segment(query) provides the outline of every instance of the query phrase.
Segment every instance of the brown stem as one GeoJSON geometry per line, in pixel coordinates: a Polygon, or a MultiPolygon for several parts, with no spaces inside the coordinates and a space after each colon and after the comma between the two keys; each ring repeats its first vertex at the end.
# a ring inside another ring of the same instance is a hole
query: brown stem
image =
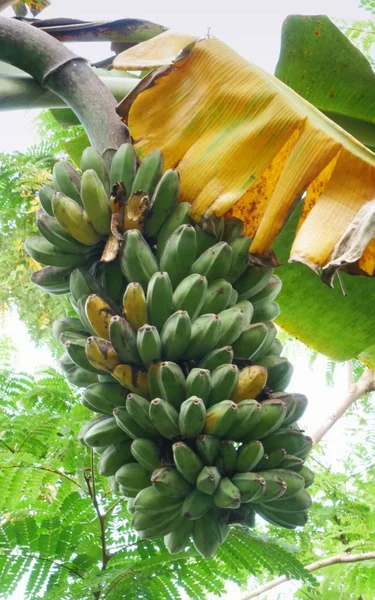
{"type": "MultiPolygon", "coordinates": [[[[370,560],[375,560],[375,552],[367,552],[369,553],[355,554],[343,554],[335,555],[325,559],[320,560],[310,564],[305,567],[306,571],[310,572],[330,566],[335,564],[352,563],[370,560]]],[[[268,583],[258,587],[254,590],[248,593],[245,593],[241,598],[241,600],[250,600],[257,597],[289,580],[286,576],[281,576],[268,583]]]]}
{"type": "Polygon", "coordinates": [[[105,570],[110,557],[107,551],[106,545],[105,524],[105,514],[101,513],[96,494],[95,476],[94,469],[94,452],[95,451],[91,450],[91,469],[85,471],[84,476],[89,494],[91,498],[93,505],[98,517],[100,532],[100,536],[102,552],[102,570],[105,570]]]}

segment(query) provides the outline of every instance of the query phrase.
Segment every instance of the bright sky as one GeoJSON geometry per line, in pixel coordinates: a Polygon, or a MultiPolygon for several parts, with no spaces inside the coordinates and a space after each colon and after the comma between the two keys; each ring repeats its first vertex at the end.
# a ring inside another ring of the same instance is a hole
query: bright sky
{"type": "MultiPolygon", "coordinates": [[[[349,21],[370,19],[370,15],[358,7],[359,0],[234,0],[230,2],[219,0],[192,0],[188,3],[177,3],[170,0],[139,0],[133,3],[116,0],[97,1],[89,0],[52,0],[52,5],[41,14],[42,18],[59,17],[74,17],[86,20],[108,20],[127,17],[142,18],[168,26],[176,30],[203,36],[211,27],[211,34],[225,42],[249,60],[273,73],[278,58],[282,22],[288,14],[322,14],[349,21]]],[[[302,422],[311,432],[320,422],[324,415],[331,411],[345,392],[346,376],[342,370],[338,371],[334,389],[327,388],[324,377],[326,360],[321,356],[312,369],[307,368],[307,354],[300,345],[296,356],[292,359],[295,365],[295,375],[289,389],[307,394],[309,401],[309,407],[302,422]]],[[[22,150],[39,140],[33,122],[37,111],[18,111],[13,113],[0,114],[0,151],[22,150]]],[[[33,347],[22,324],[15,327],[17,320],[14,315],[9,322],[9,332],[13,332],[13,340],[21,350],[20,363],[25,365],[34,353],[33,368],[38,364],[45,364],[49,357],[48,351],[33,352],[33,347]]],[[[328,434],[324,442],[334,460],[343,456],[347,449],[343,423],[338,423],[333,433],[328,434]]],[[[108,55],[109,44],[98,43],[94,44],[71,44],[73,50],[95,61],[108,55]]],[[[280,597],[291,600],[295,584],[289,584],[266,595],[268,600],[273,600],[280,597]]],[[[22,593],[20,589],[10,600],[22,600],[22,593]]],[[[238,592],[232,590],[227,599],[239,598],[238,592]]],[[[2,14],[10,16],[13,12],[9,9],[2,14]]]]}

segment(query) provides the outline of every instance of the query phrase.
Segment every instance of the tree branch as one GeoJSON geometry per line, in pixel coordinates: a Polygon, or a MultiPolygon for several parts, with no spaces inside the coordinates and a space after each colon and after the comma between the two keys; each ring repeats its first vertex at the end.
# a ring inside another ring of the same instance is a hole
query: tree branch
{"type": "MultiPolygon", "coordinates": [[[[350,407],[355,402],[363,396],[370,392],[375,390],[375,373],[366,367],[363,373],[357,382],[353,382],[351,377],[348,387],[347,393],[341,401],[335,411],[312,433],[310,435],[315,446],[344,414],[350,407]]],[[[348,370],[349,376],[351,373],[351,365],[348,370]]]]}
{"type": "MultiPolygon", "coordinates": [[[[352,563],[370,560],[375,560],[375,552],[367,552],[369,553],[355,554],[340,554],[329,557],[310,564],[305,567],[306,571],[310,572],[337,564],[352,563]]],[[[241,598],[241,600],[250,600],[257,597],[289,580],[286,576],[281,576],[268,583],[258,587],[254,590],[244,594],[241,598]]]]}
{"type": "Polygon", "coordinates": [[[20,555],[24,556],[29,557],[35,560],[45,561],[58,566],[65,569],[82,579],[84,579],[84,577],[76,570],[69,567],[63,563],[50,559],[49,558],[36,555],[27,553],[23,553],[20,555]]]}
{"type": "Polygon", "coordinates": [[[105,514],[101,513],[96,494],[95,478],[94,469],[94,452],[95,451],[91,450],[91,468],[85,470],[84,475],[88,491],[99,520],[100,536],[102,551],[102,570],[105,570],[110,557],[107,551],[106,545],[105,524],[105,514]]]}

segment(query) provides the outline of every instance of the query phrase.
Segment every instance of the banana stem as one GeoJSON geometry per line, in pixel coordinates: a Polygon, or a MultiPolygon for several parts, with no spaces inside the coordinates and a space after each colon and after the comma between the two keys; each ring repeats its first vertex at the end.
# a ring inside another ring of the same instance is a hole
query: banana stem
{"type": "Polygon", "coordinates": [[[128,130],[116,114],[116,101],[114,97],[92,70],[84,59],[77,56],[61,43],[44,32],[28,24],[11,19],[0,17],[0,60],[11,64],[30,74],[42,86],[60,97],[75,113],[83,125],[92,144],[109,164],[114,153],[121,144],[129,140],[128,130]]]}

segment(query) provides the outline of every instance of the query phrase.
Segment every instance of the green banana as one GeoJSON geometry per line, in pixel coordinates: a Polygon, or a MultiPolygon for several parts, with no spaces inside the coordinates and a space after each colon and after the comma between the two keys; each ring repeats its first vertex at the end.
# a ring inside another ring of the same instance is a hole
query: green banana
{"type": "Polygon", "coordinates": [[[225,477],[220,480],[219,485],[213,497],[214,502],[217,507],[225,509],[236,509],[240,507],[241,501],[241,495],[240,491],[232,482],[229,478],[225,477]]]}
{"type": "Polygon", "coordinates": [[[104,286],[109,297],[119,306],[121,305],[123,294],[124,289],[126,285],[125,279],[122,272],[119,259],[117,258],[109,263],[104,263],[104,286]]]}
{"type": "Polygon", "coordinates": [[[308,518],[307,511],[301,511],[293,513],[280,513],[274,511],[266,505],[256,505],[256,512],[264,519],[270,523],[279,527],[283,527],[289,529],[294,529],[299,526],[303,527],[307,522],[308,518]]]}
{"type": "Polygon", "coordinates": [[[191,330],[191,340],[184,354],[184,359],[199,359],[212,350],[218,344],[221,333],[221,321],[218,315],[209,313],[199,317],[193,322],[191,330]]]}
{"type": "Polygon", "coordinates": [[[186,311],[189,315],[192,321],[199,315],[207,293],[208,285],[207,279],[203,276],[198,274],[192,274],[182,280],[176,288],[173,294],[173,303],[176,309],[186,311]]]}
{"type": "MultiPolygon", "coordinates": [[[[133,515],[135,512],[134,504],[135,498],[129,498],[127,502],[127,512],[131,515],[133,515]]],[[[116,483],[118,486],[117,482],[116,483]]]]}
{"type": "Polygon", "coordinates": [[[163,358],[167,360],[177,360],[183,357],[185,351],[190,342],[191,336],[191,323],[189,315],[186,311],[177,311],[168,318],[164,325],[160,335],[161,341],[163,358]]]}
{"type": "Polygon", "coordinates": [[[175,467],[164,467],[156,470],[152,473],[151,481],[156,490],[161,494],[169,498],[185,498],[191,490],[191,486],[180,474],[175,467]]]}
{"type": "MultiPolygon", "coordinates": [[[[281,509],[287,511],[287,509],[283,508],[287,503],[287,499],[294,497],[300,493],[304,489],[305,485],[305,480],[303,476],[294,472],[290,470],[275,468],[272,472],[284,480],[286,484],[286,490],[283,495],[281,501],[277,500],[277,503],[281,502],[281,509]]],[[[302,509],[309,508],[307,506],[302,509]]]]}
{"type": "Polygon", "coordinates": [[[213,466],[206,466],[202,468],[202,469],[197,478],[196,482],[196,486],[197,490],[208,495],[213,496],[219,484],[221,477],[219,470],[213,466]]]}
{"type": "Polygon", "coordinates": [[[77,437],[80,444],[85,445],[84,438],[85,436],[92,427],[98,423],[99,423],[106,420],[108,418],[103,415],[100,415],[100,416],[90,421],[85,422],[82,426],[79,432],[77,437]]]}
{"type": "Polygon", "coordinates": [[[233,359],[233,351],[231,346],[224,346],[224,347],[213,350],[206,355],[199,363],[199,367],[207,370],[212,372],[217,368],[222,365],[231,364],[233,359]]]}
{"type": "Polygon", "coordinates": [[[196,255],[196,236],[194,226],[186,224],[177,228],[172,234],[168,240],[164,248],[160,258],[160,269],[167,271],[171,281],[173,289],[186,277],[188,276],[196,255]]]}
{"type": "Polygon", "coordinates": [[[102,237],[94,228],[87,213],[76,201],[61,193],[56,193],[53,198],[52,205],[54,215],[62,228],[76,240],[87,246],[92,246],[101,241],[102,237]]]}
{"type": "Polygon", "coordinates": [[[303,468],[304,464],[304,460],[303,459],[296,456],[290,455],[292,454],[286,454],[280,464],[279,463],[279,468],[281,468],[295,471],[296,472],[301,472],[303,468]]]}
{"type": "Polygon", "coordinates": [[[293,373],[293,366],[285,357],[273,356],[266,356],[257,363],[266,368],[268,373],[267,384],[274,392],[283,391],[290,383],[293,373]]]}
{"type": "Polygon", "coordinates": [[[207,466],[211,466],[215,465],[216,461],[219,456],[220,450],[220,441],[217,437],[208,435],[200,435],[196,440],[196,449],[199,455],[207,466]]]}
{"type": "Polygon", "coordinates": [[[217,348],[230,345],[238,339],[244,329],[249,323],[247,316],[247,311],[242,307],[234,306],[219,313],[218,318],[220,319],[221,329],[219,337],[216,343],[217,348]]]}
{"type": "Polygon", "coordinates": [[[166,401],[159,398],[155,398],[150,402],[149,415],[152,423],[162,436],[168,439],[174,439],[180,435],[180,431],[178,425],[178,413],[174,407],[166,401]]]}
{"type": "Polygon", "coordinates": [[[137,330],[137,347],[138,353],[142,361],[147,365],[154,361],[160,360],[162,352],[162,346],[157,327],[146,324],[137,330]]]}
{"type": "Polygon", "coordinates": [[[282,282],[277,275],[272,275],[269,280],[265,287],[257,294],[250,299],[254,307],[255,308],[259,306],[273,301],[281,290],[282,286],[282,282]]]}
{"type": "Polygon", "coordinates": [[[273,470],[279,466],[286,454],[286,452],[282,447],[268,454],[264,454],[263,457],[256,466],[254,470],[258,471],[269,470],[273,470]]]}
{"type": "MultiPolygon", "coordinates": [[[[287,497],[287,490],[284,494],[280,499],[276,499],[275,501],[267,502],[267,507],[274,512],[288,513],[292,513],[306,510],[311,507],[312,501],[310,496],[301,486],[300,489],[294,492],[292,496],[287,497]]],[[[294,472],[294,476],[298,477],[294,472]]]]}
{"type": "Polygon", "coordinates": [[[52,327],[52,333],[54,337],[57,341],[60,341],[60,337],[62,333],[75,333],[88,336],[88,332],[84,328],[81,322],[78,318],[68,317],[61,317],[53,322],[52,327]]]}
{"type": "Polygon", "coordinates": [[[155,189],[157,183],[163,173],[163,169],[164,163],[162,153],[158,150],[152,150],[143,160],[137,170],[131,190],[131,195],[139,191],[146,193],[150,197],[151,197],[155,189]]]}
{"type": "Polygon", "coordinates": [[[230,399],[237,387],[239,378],[239,370],[237,366],[232,364],[225,364],[216,368],[211,374],[211,391],[208,399],[207,406],[212,406],[226,400],[230,399]]]}
{"type": "Polygon", "coordinates": [[[240,490],[241,494],[241,503],[255,502],[259,501],[263,496],[266,490],[266,484],[265,480],[262,476],[257,473],[249,472],[244,473],[240,473],[236,474],[232,477],[232,481],[235,486],[240,490]]]}
{"type": "Polygon", "coordinates": [[[286,404],[280,400],[268,400],[261,403],[260,418],[257,424],[245,437],[245,441],[260,440],[268,436],[278,429],[279,429],[284,420],[287,410],[286,404]]]}
{"type": "Polygon", "coordinates": [[[70,358],[66,353],[59,360],[59,364],[63,371],[67,380],[73,385],[80,387],[86,387],[98,381],[98,376],[83,369],[77,366],[70,358]]]}
{"type": "Polygon", "coordinates": [[[157,256],[159,260],[162,254],[166,244],[173,232],[180,226],[184,224],[191,224],[191,220],[188,214],[191,207],[190,203],[185,202],[179,204],[172,213],[170,217],[166,221],[160,230],[157,239],[157,256]]]}
{"type": "Polygon", "coordinates": [[[285,427],[299,420],[299,419],[303,414],[307,406],[307,399],[305,395],[299,394],[295,394],[284,392],[276,392],[270,394],[270,399],[275,400],[281,400],[286,404],[287,408],[287,412],[283,422],[283,427],[285,427]]]}
{"type": "Polygon", "coordinates": [[[112,444],[117,444],[129,439],[129,436],[123,430],[118,427],[115,417],[109,417],[103,420],[102,420],[91,427],[84,437],[84,443],[90,447],[105,446],[112,444]]]}
{"type": "Polygon", "coordinates": [[[182,502],[180,498],[170,498],[167,504],[164,497],[154,486],[149,486],[140,491],[134,500],[134,508],[139,512],[145,512],[151,514],[158,514],[170,511],[177,507],[180,507],[182,502]]]}
{"type": "Polygon", "coordinates": [[[272,471],[258,471],[258,475],[264,479],[266,483],[264,494],[260,498],[256,500],[252,500],[253,503],[257,502],[260,503],[267,503],[271,501],[281,497],[286,491],[287,486],[285,480],[281,477],[272,471]]]}
{"type": "Polygon", "coordinates": [[[307,488],[311,486],[314,482],[315,477],[313,471],[312,473],[311,469],[306,466],[303,466],[299,473],[303,478],[304,480],[304,484],[305,488],[307,488]]]}
{"type": "Polygon", "coordinates": [[[100,475],[108,477],[114,475],[121,466],[133,461],[133,457],[130,451],[131,442],[128,440],[121,443],[106,447],[104,451],[101,455],[98,464],[98,471],[100,475]]]}
{"type": "Polygon", "coordinates": [[[80,164],[82,173],[81,194],[83,203],[84,205],[83,194],[83,183],[86,171],[93,171],[103,186],[107,197],[109,192],[109,178],[105,162],[102,156],[92,146],[88,146],[90,147],[85,148],[82,154],[80,164]]]}
{"type": "Polygon", "coordinates": [[[203,400],[197,396],[193,396],[181,403],[178,421],[179,429],[182,435],[188,438],[193,438],[201,434],[202,431],[205,424],[206,412],[203,400]]]}
{"type": "Polygon", "coordinates": [[[172,286],[168,273],[157,271],[151,278],[148,284],[147,291],[147,310],[149,323],[157,328],[161,332],[164,325],[167,320],[173,313],[172,286]]]}
{"type": "Polygon", "coordinates": [[[109,235],[111,232],[111,215],[110,206],[106,190],[102,182],[94,169],[89,169],[84,171],[82,178],[81,191],[82,203],[95,230],[102,236],[109,235]]]}
{"type": "Polygon", "coordinates": [[[229,271],[227,275],[227,280],[231,283],[235,282],[246,271],[248,264],[248,258],[251,241],[250,237],[239,237],[230,242],[230,245],[232,249],[232,258],[229,271]]]}
{"type": "Polygon", "coordinates": [[[59,267],[47,266],[37,271],[34,271],[30,276],[30,281],[45,292],[54,295],[61,295],[69,293],[69,281],[72,270],[72,267],[59,267]]]}
{"type": "Polygon", "coordinates": [[[118,483],[126,488],[126,490],[133,492],[128,497],[136,497],[137,493],[150,485],[150,473],[137,462],[131,462],[122,466],[116,471],[115,478],[118,483]]]}
{"type": "Polygon", "coordinates": [[[121,183],[124,185],[125,199],[129,198],[136,171],[137,163],[136,155],[132,143],[125,143],[120,146],[113,157],[110,170],[110,185],[111,189],[117,183],[121,183]]]}
{"type": "Polygon", "coordinates": [[[168,534],[164,536],[164,543],[167,549],[170,554],[178,554],[182,552],[188,544],[190,539],[191,534],[193,525],[191,521],[185,520],[178,528],[172,531],[168,534]]]}
{"type": "Polygon", "coordinates": [[[196,549],[204,558],[209,559],[215,554],[222,541],[222,534],[220,530],[220,526],[214,514],[207,513],[199,519],[194,521],[192,533],[192,539],[196,549]]]}
{"type": "Polygon", "coordinates": [[[191,484],[195,484],[197,478],[203,467],[203,463],[197,454],[187,445],[183,442],[175,442],[172,447],[174,463],[179,473],[191,484]]]}
{"type": "Polygon", "coordinates": [[[71,236],[62,228],[57,219],[48,215],[44,211],[40,210],[37,213],[36,223],[39,230],[43,237],[57,248],[68,253],[84,254],[82,255],[88,254],[88,247],[78,241],[71,236]]]}
{"type": "Polygon", "coordinates": [[[237,359],[251,360],[254,362],[266,355],[268,350],[271,346],[276,336],[277,332],[276,326],[271,322],[265,322],[248,325],[233,344],[233,350],[234,354],[237,359]]]}
{"type": "Polygon", "coordinates": [[[280,307],[278,303],[274,302],[270,302],[265,304],[261,304],[254,307],[253,322],[256,323],[264,321],[273,321],[279,316],[280,312],[280,307]]]}
{"type": "Polygon", "coordinates": [[[238,292],[232,287],[231,297],[230,298],[228,303],[227,308],[230,308],[234,306],[238,301],[238,292]]]}
{"type": "Polygon", "coordinates": [[[53,217],[54,215],[52,207],[52,201],[53,197],[56,192],[55,188],[50,185],[44,185],[39,189],[38,194],[40,204],[43,209],[49,216],[53,217]]]}
{"type": "Polygon", "coordinates": [[[87,387],[83,393],[83,396],[96,412],[107,414],[112,416],[113,412],[113,409],[119,406],[125,406],[127,391],[121,386],[112,380],[112,382],[98,382],[87,387]]]}
{"type": "Polygon", "coordinates": [[[228,476],[232,476],[236,472],[237,454],[237,450],[235,442],[231,440],[222,440],[220,446],[220,454],[223,461],[223,472],[228,476]]]}
{"type": "Polygon", "coordinates": [[[230,267],[232,255],[232,248],[225,242],[219,242],[207,250],[197,258],[191,267],[191,272],[200,274],[206,277],[209,283],[218,278],[224,278],[228,273],[230,267]]]}
{"type": "Polygon", "coordinates": [[[77,172],[70,164],[65,161],[59,161],[54,164],[52,175],[54,188],[58,191],[79,203],[81,203],[80,193],[81,179],[77,172]]]}
{"type": "Polygon", "coordinates": [[[132,393],[127,395],[126,402],[126,408],[131,418],[135,421],[137,425],[149,434],[155,437],[159,437],[158,432],[152,422],[149,415],[150,409],[150,402],[141,396],[132,393]]]}
{"type": "Polygon", "coordinates": [[[156,187],[151,200],[151,209],[146,222],[144,232],[145,236],[149,238],[154,238],[156,237],[167,218],[175,207],[178,201],[180,190],[180,181],[178,172],[173,169],[169,169],[163,174],[156,187]]]}
{"type": "Polygon", "coordinates": [[[112,344],[120,359],[123,363],[140,364],[141,360],[137,348],[137,337],[133,329],[127,321],[118,315],[116,315],[111,317],[109,324],[109,337],[112,344]]]}
{"type": "Polygon", "coordinates": [[[146,531],[148,532],[155,529],[159,531],[161,527],[164,529],[165,525],[168,524],[177,517],[180,516],[180,509],[181,508],[177,507],[172,510],[166,513],[152,514],[136,510],[133,516],[132,521],[132,528],[138,531],[144,532],[144,536],[146,531]]]}
{"type": "Polygon", "coordinates": [[[71,275],[70,282],[70,291],[76,303],[78,303],[80,299],[84,297],[86,298],[90,295],[94,294],[99,296],[109,304],[115,313],[119,312],[119,308],[107,294],[105,289],[100,284],[96,278],[83,268],[75,268],[71,275]]]}
{"type": "Polygon", "coordinates": [[[145,291],[153,274],[159,270],[156,260],[150,248],[143,237],[140,231],[132,229],[125,232],[120,252],[120,261],[122,270],[124,275],[129,282],[137,282],[141,284],[145,291]]]}
{"type": "Polygon", "coordinates": [[[200,226],[195,224],[194,226],[196,233],[197,252],[197,256],[200,256],[204,252],[213,246],[217,241],[216,237],[213,236],[203,230],[200,226]]]}
{"type": "Polygon", "coordinates": [[[185,397],[185,376],[180,366],[171,361],[164,361],[156,369],[157,373],[155,391],[159,390],[159,394],[162,399],[172,405],[175,409],[179,409],[185,397]]]}
{"type": "Polygon", "coordinates": [[[238,291],[240,300],[248,300],[264,289],[273,273],[273,269],[261,267],[252,266],[248,268],[234,284],[234,288],[238,291]]]}
{"type": "Polygon", "coordinates": [[[235,420],[226,433],[226,437],[235,441],[243,441],[246,436],[250,435],[251,431],[256,427],[261,417],[261,405],[254,399],[240,401],[237,406],[237,410],[235,420]]]}
{"type": "Polygon", "coordinates": [[[136,438],[131,444],[131,454],[142,467],[146,469],[146,471],[152,472],[156,469],[160,467],[161,458],[160,449],[156,443],[149,439],[136,438]]]}
{"type": "Polygon", "coordinates": [[[204,427],[204,433],[215,436],[220,438],[227,437],[226,434],[229,429],[236,419],[237,405],[229,400],[224,400],[208,409],[206,415],[204,427]]]}
{"type": "Polygon", "coordinates": [[[275,338],[271,345],[268,349],[267,354],[276,356],[280,356],[283,351],[283,345],[279,339],[275,338]]]}
{"type": "Polygon", "coordinates": [[[210,374],[209,370],[205,369],[197,368],[193,368],[189,373],[186,379],[186,397],[196,396],[202,400],[205,405],[206,405],[211,388],[210,374]]]}
{"type": "Polygon", "coordinates": [[[71,339],[66,341],[64,345],[67,353],[71,359],[76,365],[85,370],[89,372],[101,375],[102,371],[97,369],[91,364],[87,358],[85,350],[86,342],[86,337],[81,338],[71,339]]]}
{"type": "Polygon", "coordinates": [[[212,506],[213,502],[212,496],[199,491],[197,489],[193,489],[185,499],[184,499],[181,510],[181,514],[185,519],[192,520],[200,519],[201,517],[209,511],[212,506]]]}
{"type": "Polygon", "coordinates": [[[151,433],[147,431],[140,426],[138,424],[129,413],[125,407],[119,406],[121,407],[117,407],[113,410],[113,414],[118,427],[122,429],[126,433],[129,438],[134,440],[140,438],[151,438],[156,439],[158,436],[151,433]]]}
{"type": "Polygon", "coordinates": [[[161,524],[157,524],[148,528],[144,530],[138,530],[137,532],[139,539],[158,539],[165,536],[174,531],[178,531],[181,526],[184,525],[185,521],[179,514],[167,522],[161,524]]]}
{"type": "Polygon", "coordinates": [[[264,456],[264,451],[262,443],[258,440],[254,440],[243,444],[238,448],[237,453],[237,457],[235,471],[238,473],[245,473],[253,470],[258,464],[264,456]]]}
{"type": "Polygon", "coordinates": [[[210,283],[208,286],[207,292],[204,303],[201,309],[200,314],[212,313],[218,313],[222,311],[227,308],[229,302],[232,294],[232,288],[231,284],[227,281],[223,279],[217,279],[210,283]]]}
{"type": "Polygon", "coordinates": [[[25,250],[33,259],[42,264],[57,267],[73,268],[83,265],[87,260],[87,255],[68,253],[58,248],[43,238],[38,236],[27,238],[24,244],[25,250]]]}

